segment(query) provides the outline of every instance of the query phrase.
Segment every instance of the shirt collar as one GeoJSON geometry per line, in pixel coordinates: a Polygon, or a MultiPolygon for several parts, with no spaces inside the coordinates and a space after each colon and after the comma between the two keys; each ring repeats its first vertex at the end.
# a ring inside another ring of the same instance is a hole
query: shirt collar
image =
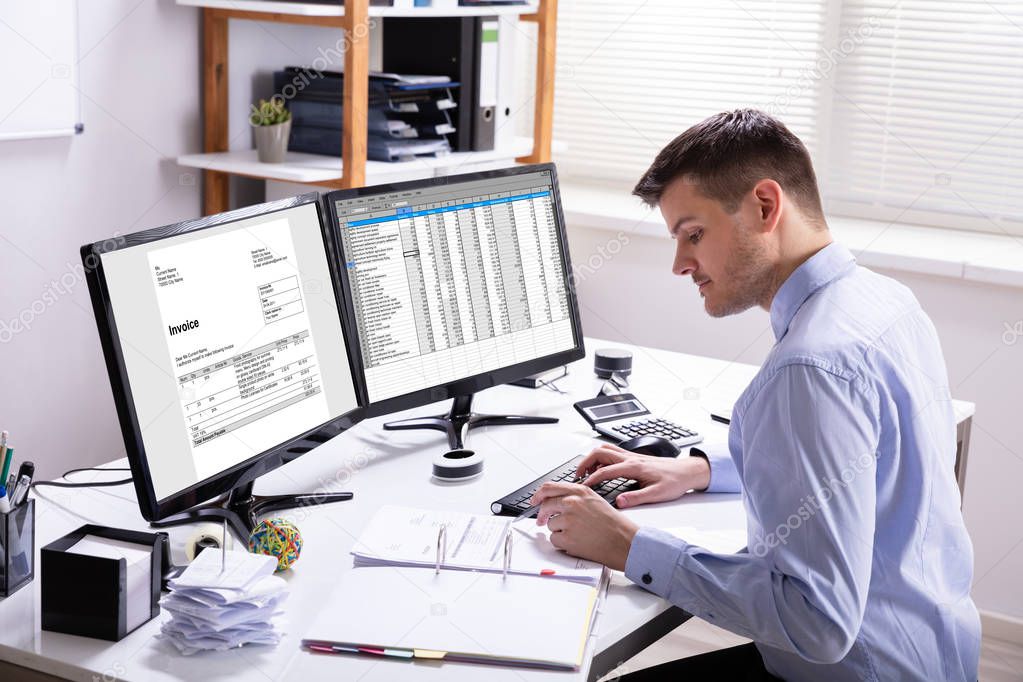
{"type": "Polygon", "coordinates": [[[813,255],[794,270],[778,290],[771,304],[770,313],[771,323],[776,341],[780,341],[786,333],[793,317],[805,301],[815,292],[847,272],[855,265],[855,259],[849,250],[840,244],[833,242],[813,255]]]}

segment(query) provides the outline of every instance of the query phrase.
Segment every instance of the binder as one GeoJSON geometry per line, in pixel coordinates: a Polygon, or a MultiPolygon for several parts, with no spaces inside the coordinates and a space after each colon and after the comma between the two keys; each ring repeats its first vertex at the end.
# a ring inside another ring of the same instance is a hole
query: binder
{"type": "Polygon", "coordinates": [[[424,567],[447,570],[485,572],[544,577],[551,580],[581,582],[597,586],[604,573],[604,567],[598,563],[573,557],[555,548],[549,541],[549,531],[528,519],[518,523],[507,517],[450,511],[444,512],[385,504],[376,513],[351,550],[356,566],[389,566],[424,567]],[[506,541],[511,546],[506,550],[503,545],[506,541]]]}
{"type": "Polygon", "coordinates": [[[378,567],[356,568],[344,574],[302,643],[302,648],[314,653],[376,656],[420,660],[512,666],[528,668],[572,671],[581,668],[596,614],[600,590],[594,585],[531,576],[490,574],[423,568],[378,567]]]}
{"type": "Polygon", "coordinates": [[[481,18],[476,21],[476,31],[474,69],[474,82],[476,86],[476,97],[472,130],[472,147],[474,151],[493,150],[495,142],[495,126],[497,118],[499,62],[499,22],[497,17],[485,19],[481,18]]]}

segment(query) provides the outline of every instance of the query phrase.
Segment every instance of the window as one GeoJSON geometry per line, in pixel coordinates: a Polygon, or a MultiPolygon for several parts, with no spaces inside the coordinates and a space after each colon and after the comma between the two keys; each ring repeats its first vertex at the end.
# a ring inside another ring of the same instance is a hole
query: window
{"type": "Polygon", "coordinates": [[[828,214],[1023,234],[1023,4],[1011,1],[855,0],[758,1],[656,0],[631,4],[609,0],[560,0],[554,139],[568,144],[557,159],[566,179],[630,189],[661,147],[687,127],[713,113],[739,107],[758,107],[777,116],[805,141],[814,158],[828,214]]]}

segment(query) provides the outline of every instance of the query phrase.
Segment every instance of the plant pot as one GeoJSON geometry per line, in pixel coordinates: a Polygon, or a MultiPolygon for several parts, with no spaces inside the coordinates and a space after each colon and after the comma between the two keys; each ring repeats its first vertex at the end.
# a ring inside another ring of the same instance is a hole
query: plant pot
{"type": "Polygon", "coordinates": [[[282,123],[268,126],[253,126],[259,161],[265,163],[280,163],[284,161],[287,150],[292,121],[290,119],[282,123]]]}

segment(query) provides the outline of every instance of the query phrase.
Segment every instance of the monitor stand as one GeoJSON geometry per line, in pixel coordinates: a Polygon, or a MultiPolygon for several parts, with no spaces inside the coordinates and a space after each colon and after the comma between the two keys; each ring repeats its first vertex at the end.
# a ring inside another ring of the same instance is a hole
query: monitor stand
{"type": "Polygon", "coordinates": [[[481,426],[517,425],[558,423],[558,418],[517,415],[500,415],[476,414],[471,411],[474,393],[455,397],[452,402],[451,409],[448,414],[431,417],[414,418],[385,423],[383,427],[387,430],[402,430],[429,429],[442,431],[447,434],[449,447],[453,450],[463,449],[465,445],[465,437],[470,429],[481,426]]]}
{"type": "Polygon", "coordinates": [[[150,524],[154,529],[203,522],[221,523],[226,519],[237,538],[245,542],[258,523],[258,518],[261,514],[284,509],[343,501],[352,499],[352,494],[347,492],[333,493],[299,494],[265,496],[253,495],[253,481],[235,488],[211,502],[200,505],[150,524]]]}

